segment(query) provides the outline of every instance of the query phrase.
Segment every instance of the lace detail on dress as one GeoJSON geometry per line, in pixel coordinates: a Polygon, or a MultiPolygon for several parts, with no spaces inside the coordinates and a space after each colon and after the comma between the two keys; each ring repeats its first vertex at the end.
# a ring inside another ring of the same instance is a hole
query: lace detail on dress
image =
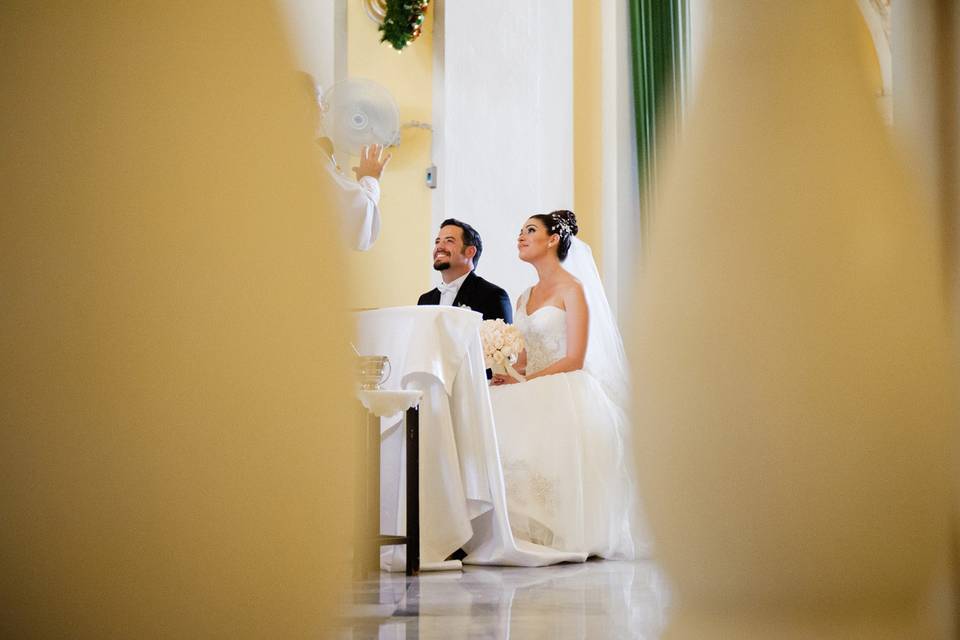
{"type": "Polygon", "coordinates": [[[525,342],[527,356],[526,375],[533,374],[551,365],[566,355],[566,311],[554,306],[542,307],[529,316],[526,311],[530,291],[529,287],[520,297],[514,323],[522,334],[525,342]]]}
{"type": "Polygon", "coordinates": [[[557,505],[554,483],[547,477],[535,470],[530,469],[528,464],[521,459],[505,460],[503,464],[504,475],[507,482],[507,494],[519,504],[526,506],[532,503],[536,504],[548,513],[553,514],[557,505]]]}
{"type": "Polygon", "coordinates": [[[508,502],[515,510],[511,511],[511,529],[515,537],[545,546],[562,547],[563,539],[559,537],[546,525],[525,514],[533,512],[543,513],[551,517],[555,516],[559,504],[556,483],[529,465],[525,460],[519,459],[508,460],[504,459],[503,466],[508,502]]]}

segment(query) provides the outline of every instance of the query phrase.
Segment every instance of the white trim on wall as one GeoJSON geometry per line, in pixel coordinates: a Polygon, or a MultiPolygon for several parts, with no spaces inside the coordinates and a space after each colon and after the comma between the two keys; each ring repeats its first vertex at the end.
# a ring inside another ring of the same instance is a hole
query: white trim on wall
{"type": "Polygon", "coordinates": [[[312,75],[320,87],[325,88],[346,77],[347,63],[347,9],[346,0],[281,0],[279,6],[284,18],[292,45],[292,49],[299,67],[312,75]]]}
{"type": "Polygon", "coordinates": [[[602,46],[601,54],[602,78],[602,188],[601,202],[603,237],[603,264],[599,266],[611,306],[616,316],[622,320],[629,312],[634,272],[644,239],[639,238],[639,194],[635,123],[633,109],[632,76],[630,57],[629,11],[626,3],[615,0],[603,0],[601,12],[602,46]]]}
{"type": "Polygon", "coordinates": [[[445,0],[434,0],[432,8],[433,14],[433,60],[432,93],[432,151],[431,155],[432,161],[437,168],[437,186],[431,194],[431,212],[434,230],[439,222],[448,217],[445,213],[446,209],[445,204],[446,179],[445,170],[446,165],[445,122],[446,105],[444,88],[445,68],[445,0]]]}
{"type": "MultiPolygon", "coordinates": [[[[449,2],[433,7],[442,26],[435,26],[433,100],[438,187],[433,199],[434,231],[444,217],[455,217],[476,227],[485,243],[478,270],[479,275],[505,288],[514,302],[523,290],[535,281],[535,271],[517,258],[516,237],[526,216],[573,206],[573,0],[533,0],[519,3],[506,0],[488,0],[484,2],[449,2]]],[[[429,268],[429,256],[424,256],[425,268],[429,268]]]]}

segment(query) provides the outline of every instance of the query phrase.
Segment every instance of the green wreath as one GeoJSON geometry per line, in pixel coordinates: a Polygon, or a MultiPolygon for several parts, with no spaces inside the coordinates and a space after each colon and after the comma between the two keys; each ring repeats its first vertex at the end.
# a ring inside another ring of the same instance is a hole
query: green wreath
{"type": "Polygon", "coordinates": [[[415,40],[421,33],[429,0],[387,0],[385,17],[378,30],[382,32],[381,42],[388,42],[395,50],[400,51],[415,40]]]}

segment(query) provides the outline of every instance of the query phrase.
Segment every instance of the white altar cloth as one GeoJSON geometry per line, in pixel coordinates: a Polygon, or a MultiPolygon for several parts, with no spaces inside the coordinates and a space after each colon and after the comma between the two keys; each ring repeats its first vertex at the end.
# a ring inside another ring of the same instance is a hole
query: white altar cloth
{"type": "MultiPolygon", "coordinates": [[[[462,308],[439,306],[409,306],[366,311],[357,314],[357,347],[362,355],[388,355],[393,371],[382,388],[419,390],[423,392],[420,408],[420,506],[421,562],[423,570],[452,568],[444,560],[461,546],[467,553],[464,563],[539,566],[558,562],[586,560],[584,554],[559,552],[514,539],[509,526],[504,485],[479,332],[481,314],[462,308]]],[[[381,533],[395,534],[405,530],[404,463],[402,413],[381,419],[381,533]]],[[[386,547],[381,559],[383,568],[402,572],[405,561],[403,547],[386,547]]]]}

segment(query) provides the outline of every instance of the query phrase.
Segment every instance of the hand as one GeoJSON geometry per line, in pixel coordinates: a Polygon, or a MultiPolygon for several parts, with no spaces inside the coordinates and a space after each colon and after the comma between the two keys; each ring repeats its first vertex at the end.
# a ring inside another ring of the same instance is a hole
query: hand
{"type": "Polygon", "coordinates": [[[507,384],[514,384],[520,382],[510,375],[502,374],[494,374],[491,381],[491,385],[496,386],[507,384]]]}
{"type": "Polygon", "coordinates": [[[369,176],[379,180],[381,175],[393,155],[389,153],[384,154],[384,146],[377,144],[373,145],[366,145],[361,148],[359,166],[352,168],[358,181],[362,178],[369,176]]]}

